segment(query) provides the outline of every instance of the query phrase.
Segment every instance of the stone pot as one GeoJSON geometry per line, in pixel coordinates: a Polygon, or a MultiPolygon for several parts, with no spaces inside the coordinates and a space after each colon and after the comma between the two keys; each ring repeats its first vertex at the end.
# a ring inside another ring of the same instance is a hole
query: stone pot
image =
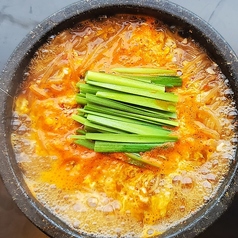
{"type": "MultiPolygon", "coordinates": [[[[232,89],[235,96],[237,106],[238,94],[238,61],[237,57],[229,46],[225,41],[210,25],[200,18],[187,10],[177,5],[164,0],[119,0],[115,1],[95,0],[85,1],[87,0],[78,2],[67,7],[47,18],[29,33],[18,46],[13,53],[7,63],[0,77],[0,99],[1,103],[0,112],[1,121],[0,132],[1,143],[0,144],[0,172],[6,186],[13,199],[26,216],[38,227],[44,232],[52,237],[88,237],[73,230],[58,218],[52,214],[37,201],[32,195],[26,185],[21,171],[15,159],[10,139],[12,110],[14,99],[17,89],[22,81],[24,72],[30,61],[37,49],[45,43],[49,37],[73,25],[77,22],[102,14],[125,13],[139,13],[161,18],[167,24],[171,26],[177,26],[183,30],[179,33],[185,37],[190,37],[194,39],[205,48],[208,54],[219,66],[224,74],[229,80],[232,89]]],[[[193,237],[197,235],[214,222],[227,208],[231,202],[234,195],[238,188],[237,158],[236,157],[230,168],[229,172],[213,199],[209,202],[194,215],[181,224],[170,229],[159,237],[193,237]]]]}

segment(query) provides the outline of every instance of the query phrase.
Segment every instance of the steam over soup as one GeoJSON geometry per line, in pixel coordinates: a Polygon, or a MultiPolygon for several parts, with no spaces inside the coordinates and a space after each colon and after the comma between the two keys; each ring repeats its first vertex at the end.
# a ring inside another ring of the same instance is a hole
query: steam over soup
{"type": "Polygon", "coordinates": [[[14,114],[12,121],[12,142],[18,163],[22,170],[26,182],[35,197],[54,214],[75,230],[96,236],[111,237],[148,237],[160,234],[193,214],[211,199],[226,175],[235,153],[236,136],[234,131],[236,111],[228,81],[215,63],[211,60],[203,49],[192,39],[182,38],[174,27],[169,28],[156,19],[143,16],[117,15],[109,17],[104,16],[92,21],[85,21],[50,38],[48,42],[37,51],[30,65],[15,101],[14,114]],[[139,154],[142,158],[155,160],[160,167],[132,165],[124,161],[125,153],[99,153],[75,143],[71,137],[82,125],[72,119],[80,106],[76,101],[75,96],[78,91],[77,83],[85,77],[86,72],[90,70],[96,72],[103,71],[109,73],[116,67],[143,67],[175,70],[182,78],[182,86],[167,89],[179,97],[176,109],[178,126],[172,128],[173,134],[179,137],[176,141],[139,154]]]}

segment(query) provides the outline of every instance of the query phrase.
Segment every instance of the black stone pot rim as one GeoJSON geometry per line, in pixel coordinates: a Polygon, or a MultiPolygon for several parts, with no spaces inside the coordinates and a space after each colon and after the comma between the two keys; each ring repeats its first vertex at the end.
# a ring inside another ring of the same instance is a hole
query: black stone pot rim
{"type": "MultiPolygon", "coordinates": [[[[223,37],[207,23],[201,18],[182,7],[165,0],[119,0],[115,1],[95,0],[84,0],[70,5],[59,11],[47,18],[35,27],[23,40],[17,47],[9,59],[0,77],[0,102],[1,100],[0,115],[1,122],[0,129],[0,136],[1,140],[0,149],[0,169],[1,175],[6,186],[13,199],[30,220],[44,232],[53,237],[90,237],[79,233],[71,229],[59,219],[49,213],[46,208],[39,203],[29,192],[20,171],[15,161],[12,150],[10,147],[10,139],[9,135],[12,105],[17,86],[12,80],[15,79],[21,68],[26,66],[24,63],[26,58],[32,56],[34,52],[41,44],[42,37],[46,39],[57,30],[63,30],[64,22],[73,21],[79,15],[83,17],[91,14],[99,10],[102,14],[105,9],[113,8],[115,10],[126,9],[132,11],[146,14],[152,9],[156,12],[161,12],[176,19],[184,24],[191,26],[191,30],[186,33],[196,40],[198,38],[203,40],[203,43],[212,48],[211,58],[225,59],[226,60],[217,62],[226,76],[232,78],[230,83],[232,88],[237,90],[235,93],[236,99],[238,93],[238,58],[223,37]]],[[[238,190],[238,173],[236,173],[238,165],[236,157],[228,176],[222,184],[215,197],[210,201],[198,212],[193,216],[177,226],[173,227],[167,232],[159,237],[193,237],[201,232],[214,222],[227,208],[231,202],[234,195],[238,190]]]]}

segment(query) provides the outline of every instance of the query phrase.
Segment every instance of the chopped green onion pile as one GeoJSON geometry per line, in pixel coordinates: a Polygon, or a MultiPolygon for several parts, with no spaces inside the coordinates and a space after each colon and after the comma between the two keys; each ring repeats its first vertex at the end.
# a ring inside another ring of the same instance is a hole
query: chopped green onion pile
{"type": "Polygon", "coordinates": [[[76,143],[98,152],[125,152],[132,159],[139,160],[146,163],[139,155],[134,153],[144,152],[168,142],[175,142],[178,138],[171,133],[171,128],[178,126],[176,119],[176,104],[178,100],[178,96],[172,93],[166,91],[166,87],[170,87],[181,86],[182,82],[181,78],[175,75],[177,71],[153,68],[115,68],[113,74],[89,71],[86,74],[85,79],[77,84],[79,88],[79,92],[76,97],[77,102],[84,106],[78,109],[78,115],[73,115],[73,119],[82,124],[84,126],[77,131],[77,134],[72,136],[76,143]]]}

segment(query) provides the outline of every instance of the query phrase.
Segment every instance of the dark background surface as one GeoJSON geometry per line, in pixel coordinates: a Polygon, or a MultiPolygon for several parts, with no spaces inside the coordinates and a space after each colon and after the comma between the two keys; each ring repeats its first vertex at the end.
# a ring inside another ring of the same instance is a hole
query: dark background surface
{"type": "MultiPolygon", "coordinates": [[[[0,71],[2,70],[7,60],[14,49],[23,38],[29,32],[46,17],[59,10],[69,4],[76,2],[73,0],[67,0],[67,4],[65,0],[0,0],[0,71]]],[[[232,0],[173,0],[172,2],[176,3],[190,10],[211,24],[224,38],[238,55],[238,0],[232,0]]],[[[13,202],[0,179],[0,238],[46,238],[48,237],[35,227],[22,213],[13,202]]],[[[203,233],[198,236],[198,238],[238,238],[238,194],[236,194],[233,202],[229,209],[210,227],[203,233]]]]}

